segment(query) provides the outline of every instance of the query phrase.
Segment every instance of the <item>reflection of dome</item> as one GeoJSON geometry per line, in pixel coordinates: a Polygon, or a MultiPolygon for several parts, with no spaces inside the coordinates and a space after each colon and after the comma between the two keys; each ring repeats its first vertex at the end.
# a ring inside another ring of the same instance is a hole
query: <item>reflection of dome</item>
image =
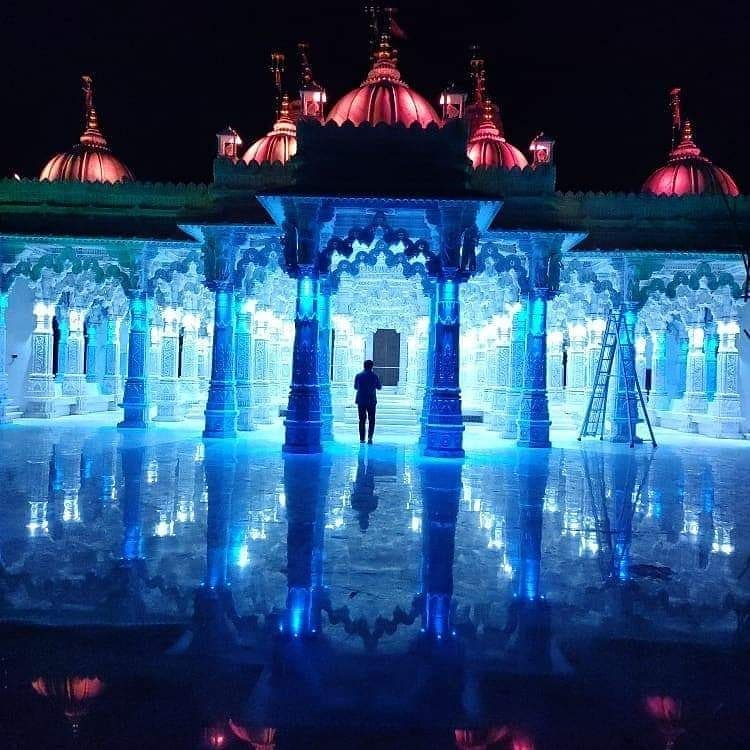
{"type": "Polygon", "coordinates": [[[723,194],[729,196],[739,196],[739,190],[733,178],[724,170],[716,166],[702,154],[701,149],[693,142],[691,122],[685,121],[682,127],[678,145],[671,151],[667,164],[655,170],[648,178],[642,188],[643,192],[667,196],[675,196],[709,194],[723,194]]]}
{"type": "Polygon", "coordinates": [[[32,686],[36,693],[49,699],[58,704],[71,724],[76,727],[88,710],[88,704],[102,693],[104,685],[98,677],[91,677],[70,676],[60,679],[45,677],[39,677],[32,682],[32,686]]]}
{"type": "Polygon", "coordinates": [[[349,92],[334,105],[327,118],[328,122],[334,122],[340,125],[348,121],[358,126],[364,123],[375,125],[381,123],[389,125],[401,124],[408,127],[414,124],[425,127],[431,124],[440,125],[441,121],[437,113],[429,102],[403,82],[396,64],[395,55],[389,44],[387,37],[383,37],[376,53],[374,63],[367,78],[360,87],[349,92]]]}
{"type": "Polygon", "coordinates": [[[230,719],[229,724],[232,731],[238,739],[252,746],[254,750],[275,750],[277,739],[277,732],[275,728],[267,727],[247,727],[235,722],[230,719]]]}
{"type": "Polygon", "coordinates": [[[290,114],[290,105],[288,95],[283,96],[279,116],[271,131],[250,146],[242,158],[247,165],[252,161],[259,163],[274,163],[279,162],[283,164],[296,154],[297,148],[296,125],[290,114]]]}
{"type": "Polygon", "coordinates": [[[40,180],[90,182],[106,182],[111,183],[127,181],[133,181],[134,177],[131,172],[110,150],[106,140],[99,127],[97,113],[93,106],[93,94],[91,77],[85,76],[83,78],[86,106],[86,127],[80,138],[80,142],[67,151],[55,155],[46,165],[40,175],[40,180]]]}
{"type": "Polygon", "coordinates": [[[475,168],[502,168],[509,169],[515,167],[522,169],[529,165],[527,160],[519,149],[507,142],[495,119],[495,112],[492,104],[488,100],[484,105],[483,116],[467,143],[467,155],[475,168]]]}

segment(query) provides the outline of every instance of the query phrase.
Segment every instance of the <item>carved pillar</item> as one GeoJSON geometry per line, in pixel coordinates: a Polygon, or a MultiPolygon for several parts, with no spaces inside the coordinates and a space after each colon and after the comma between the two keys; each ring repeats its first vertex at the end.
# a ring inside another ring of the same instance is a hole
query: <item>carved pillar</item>
{"type": "Polygon", "coordinates": [[[580,415],[584,408],[587,391],[588,359],[587,354],[587,344],[588,332],[586,326],[582,321],[578,320],[569,324],[568,329],[569,341],[567,365],[566,402],[576,416],[580,415]]]}
{"type": "Polygon", "coordinates": [[[62,388],[63,395],[81,397],[85,392],[86,383],[84,349],[85,345],[84,330],[85,310],[73,307],[69,311],[69,334],[66,365],[62,388]]]}
{"type": "Polygon", "coordinates": [[[120,372],[120,358],[121,354],[120,335],[120,330],[122,319],[116,315],[110,310],[106,323],[106,334],[104,372],[102,383],[102,393],[114,396],[115,404],[121,398],[122,383],[120,372]]]}
{"type": "Polygon", "coordinates": [[[706,386],[706,364],[704,352],[705,327],[703,323],[688,325],[688,347],[685,375],[685,391],[681,408],[688,413],[701,413],[707,410],[706,386]]]}
{"type": "Polygon", "coordinates": [[[448,465],[426,462],[420,465],[420,480],[423,508],[422,535],[422,597],[421,632],[427,638],[441,640],[452,635],[451,612],[453,593],[453,571],[456,524],[459,505],[462,495],[462,462],[452,462],[448,465]]]}
{"type": "Polygon", "coordinates": [[[157,410],[155,421],[180,421],[184,418],[183,408],[180,398],[179,369],[179,347],[180,311],[171,307],[167,307],[162,310],[163,326],[161,344],[160,378],[158,387],[157,410]]]}
{"type": "Polygon", "coordinates": [[[548,290],[544,288],[531,288],[529,295],[529,307],[526,336],[526,352],[524,374],[524,384],[519,407],[518,428],[518,439],[517,443],[519,447],[551,447],[549,436],[550,422],[546,385],[546,323],[548,290]]]}
{"type": "Polygon", "coordinates": [[[689,337],[680,337],[679,342],[678,358],[676,365],[676,389],[674,395],[675,398],[679,399],[684,397],[686,388],[687,368],[688,353],[690,348],[689,337]]]}
{"type": "Polygon", "coordinates": [[[319,365],[319,329],[318,308],[320,297],[318,279],[312,266],[298,266],[297,291],[291,384],[285,428],[285,442],[282,450],[288,453],[321,453],[321,439],[322,427],[320,403],[319,365]]]}
{"type": "Polygon", "coordinates": [[[628,382],[622,373],[623,369],[618,357],[622,357],[625,367],[635,369],[635,348],[634,343],[637,318],[637,308],[635,302],[625,301],[623,305],[623,318],[620,327],[620,345],[613,364],[613,374],[616,378],[609,441],[616,443],[629,443],[631,439],[629,420],[629,413],[635,414],[635,422],[632,427],[634,442],[638,443],[643,441],[635,434],[639,420],[639,404],[637,396],[635,382],[628,382]]]}
{"type": "Polygon", "coordinates": [[[409,337],[408,346],[409,361],[408,366],[408,384],[409,392],[420,416],[424,402],[426,377],[427,359],[430,319],[426,316],[420,316],[415,322],[413,335],[409,337]]]}
{"type": "Polygon", "coordinates": [[[44,300],[36,300],[33,310],[35,325],[31,339],[31,354],[26,385],[26,415],[45,418],[51,418],[54,414],[53,404],[55,395],[52,360],[53,354],[53,338],[52,319],[54,315],[55,307],[54,303],[44,300]]]}
{"type": "Polygon", "coordinates": [[[706,396],[709,401],[713,401],[717,386],[717,359],[719,340],[715,322],[706,326],[704,345],[704,352],[706,367],[706,396]]]}
{"type": "Polygon", "coordinates": [[[86,382],[91,383],[98,383],[98,375],[97,371],[98,365],[97,360],[99,321],[98,313],[90,313],[88,318],[85,323],[86,341],[86,363],[85,367],[86,373],[86,382]]]}
{"type": "Polygon", "coordinates": [[[253,339],[252,335],[253,319],[256,304],[256,300],[244,299],[239,299],[237,307],[235,370],[238,416],[237,429],[243,431],[249,431],[255,429],[253,418],[253,391],[252,387],[253,371],[253,339]]]}
{"type": "Polygon", "coordinates": [[[488,370],[492,375],[492,379],[489,384],[491,389],[491,403],[487,428],[493,431],[503,432],[505,427],[506,412],[511,376],[511,351],[512,319],[507,315],[498,317],[497,332],[497,338],[489,352],[491,362],[488,370]]]}
{"type": "Polygon", "coordinates": [[[162,363],[162,342],[163,334],[161,318],[161,313],[158,305],[152,300],[149,311],[151,313],[149,323],[149,347],[147,351],[147,371],[153,397],[158,397],[162,363]]]}
{"type": "Polygon", "coordinates": [[[423,396],[420,417],[420,444],[426,444],[427,436],[427,424],[433,381],[435,342],[436,323],[437,317],[437,296],[433,288],[430,294],[430,306],[427,333],[427,346],[425,350],[425,358],[423,396]]]}
{"type": "Polygon", "coordinates": [[[121,428],[147,428],[150,418],[150,388],[148,368],[148,354],[150,346],[149,329],[149,304],[145,292],[132,291],[129,298],[130,322],[128,350],[128,366],[122,405],[124,410],[123,420],[117,426],[121,428]]]}
{"type": "Polygon", "coordinates": [[[643,332],[636,334],[634,342],[635,370],[643,393],[645,394],[645,387],[647,363],[646,362],[646,353],[647,341],[643,332]]]}
{"type": "Polygon", "coordinates": [[[204,399],[207,392],[210,377],[210,360],[211,338],[208,331],[209,328],[208,323],[199,333],[197,345],[197,372],[199,384],[199,390],[204,399]]]}
{"type": "Polygon", "coordinates": [[[507,393],[502,437],[508,439],[518,439],[518,423],[520,402],[523,391],[526,347],[526,334],[528,311],[528,300],[522,300],[514,314],[511,323],[510,356],[507,393]]]}
{"type": "Polygon", "coordinates": [[[58,326],[59,337],[58,342],[56,375],[55,381],[62,384],[67,368],[68,348],[69,332],[69,311],[66,306],[58,305],[56,315],[58,326]]]}
{"type": "Polygon", "coordinates": [[[665,411],[669,409],[671,400],[667,377],[667,332],[666,328],[651,330],[652,342],[651,390],[649,397],[649,408],[659,411],[665,411]]]}
{"type": "Polygon", "coordinates": [[[321,280],[319,288],[318,311],[319,326],[318,331],[319,344],[318,365],[318,374],[320,393],[321,420],[322,424],[321,433],[321,440],[326,441],[333,439],[333,418],[331,384],[331,286],[329,280],[321,280]]]}
{"type": "Polygon", "coordinates": [[[8,295],[5,293],[0,293],[0,424],[7,422],[11,419],[7,414],[8,390],[8,380],[6,366],[6,359],[7,355],[6,344],[6,312],[8,304],[8,295]]]}
{"type": "Polygon", "coordinates": [[[180,364],[180,384],[179,388],[180,396],[183,406],[195,404],[200,401],[199,364],[199,337],[200,319],[198,313],[190,311],[183,314],[182,319],[182,346],[180,364]]]}
{"type": "Polygon", "coordinates": [[[272,400],[271,365],[270,360],[271,352],[270,341],[271,337],[270,326],[270,313],[262,309],[255,317],[255,334],[252,341],[253,347],[253,421],[257,424],[271,424],[275,418],[272,407],[272,400]]]}
{"type": "Polygon", "coordinates": [[[432,377],[428,389],[428,402],[425,426],[426,430],[425,456],[464,457],[462,443],[464,428],[462,417],[459,375],[460,354],[459,350],[460,322],[459,281],[457,277],[440,276],[434,280],[433,292],[435,300],[435,316],[431,326],[434,330],[434,347],[431,353],[432,377]]]}
{"type": "Polygon", "coordinates": [[[334,315],[334,341],[332,357],[333,365],[333,381],[331,385],[332,395],[335,399],[335,416],[338,421],[344,418],[346,405],[353,403],[352,390],[353,381],[351,375],[351,351],[353,334],[350,321],[346,316],[334,315]]]}
{"type": "Polygon", "coordinates": [[[587,350],[587,384],[586,395],[589,396],[595,382],[596,372],[602,348],[604,333],[606,326],[606,320],[600,317],[596,317],[589,320],[587,324],[588,335],[589,337],[587,350]]]}
{"type": "Polygon", "coordinates": [[[564,390],[563,357],[564,333],[562,329],[557,328],[547,331],[546,343],[547,353],[546,357],[547,367],[546,378],[547,376],[547,384],[548,402],[557,404],[563,402],[564,398],[564,390]]]}
{"type": "Polygon", "coordinates": [[[713,434],[720,437],[739,436],[742,427],[741,406],[739,391],[739,352],[737,344],[737,339],[740,332],[740,327],[735,319],[717,321],[717,332],[719,339],[717,358],[717,365],[716,392],[713,400],[708,409],[714,429],[713,434]]]}

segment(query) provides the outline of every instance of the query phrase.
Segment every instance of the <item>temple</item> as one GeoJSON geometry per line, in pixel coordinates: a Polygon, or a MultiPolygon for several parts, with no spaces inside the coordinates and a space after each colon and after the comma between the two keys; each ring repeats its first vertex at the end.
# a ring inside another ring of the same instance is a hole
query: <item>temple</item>
{"type": "MultiPolygon", "coordinates": [[[[750,203],[727,172],[713,164],[697,145],[700,130],[682,116],[679,90],[670,91],[673,133],[667,158],[633,194],[563,193],[557,190],[553,140],[540,133],[525,154],[508,140],[480,53],[471,58],[469,91],[446,87],[434,106],[403,79],[387,23],[380,23],[363,83],[329,106],[327,92],[313,77],[307,45],[299,45],[299,91],[285,87],[285,59],[276,53],[272,63],[278,94],[275,121],[268,133],[246,148],[233,127],[219,132],[211,184],[141,183],[110,147],[94,105],[93,80],[84,76],[84,119],[80,142],[51,158],[37,178],[0,180],[0,422],[118,411],[121,429],[146,429],[152,422],[202,419],[207,438],[227,438],[283,418],[287,453],[318,453],[353,410],[352,379],[366,356],[374,359],[387,394],[381,401],[381,422],[413,431],[427,456],[462,457],[465,423],[479,422],[502,438],[526,447],[549,447],[551,427],[578,431],[588,401],[609,310],[622,310],[629,335],[621,356],[633,357],[652,420],[661,427],[720,438],[744,438],[750,413],[750,327],[744,305],[748,292],[750,203]]],[[[623,381],[613,388],[607,439],[627,442],[625,406],[634,395],[623,381]]]]}

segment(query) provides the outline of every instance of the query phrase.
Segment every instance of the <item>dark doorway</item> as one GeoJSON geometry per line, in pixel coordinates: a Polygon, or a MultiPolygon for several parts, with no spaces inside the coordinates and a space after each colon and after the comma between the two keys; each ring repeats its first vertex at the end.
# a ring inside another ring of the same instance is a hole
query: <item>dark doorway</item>
{"type": "Polygon", "coordinates": [[[383,386],[395,386],[399,383],[400,345],[400,335],[395,329],[379,329],[374,333],[373,342],[373,359],[376,372],[379,376],[383,386]]]}

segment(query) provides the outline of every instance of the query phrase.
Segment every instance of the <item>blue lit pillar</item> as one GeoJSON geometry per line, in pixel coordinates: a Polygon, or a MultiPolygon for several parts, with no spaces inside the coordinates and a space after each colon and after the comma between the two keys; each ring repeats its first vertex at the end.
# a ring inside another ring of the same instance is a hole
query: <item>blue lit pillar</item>
{"type": "Polygon", "coordinates": [[[318,349],[318,374],[320,397],[321,423],[321,440],[328,441],[333,439],[333,416],[331,386],[331,286],[329,279],[321,279],[319,284],[318,307],[318,318],[319,322],[318,335],[319,342],[318,349]]]}
{"type": "Polygon", "coordinates": [[[238,413],[237,429],[241,431],[250,431],[255,429],[252,412],[253,402],[253,391],[252,387],[253,371],[253,341],[252,337],[253,315],[255,309],[256,301],[242,298],[238,300],[237,313],[235,367],[236,389],[238,413]]]}
{"type": "Polygon", "coordinates": [[[429,313],[428,336],[426,355],[426,360],[425,377],[423,401],[420,416],[420,445],[426,445],[427,441],[427,425],[430,401],[432,392],[434,363],[435,339],[435,326],[437,318],[437,297],[435,293],[431,291],[429,298],[429,313]]]}
{"type": "Polygon", "coordinates": [[[551,424],[549,414],[546,375],[546,326],[548,289],[531,287],[529,295],[526,336],[524,383],[519,405],[517,446],[521,447],[544,448],[551,447],[549,432],[551,424]]]}
{"type": "Polygon", "coordinates": [[[642,443],[642,439],[635,434],[636,428],[639,421],[639,404],[634,381],[628,382],[623,375],[623,366],[629,371],[635,371],[635,349],[634,345],[637,316],[637,304],[631,301],[625,301],[623,305],[623,318],[620,328],[620,344],[616,359],[613,365],[613,372],[616,376],[616,382],[609,440],[615,443],[631,443],[631,429],[629,423],[629,412],[636,416],[632,429],[634,443],[642,443]],[[624,359],[621,364],[617,359],[620,355],[624,359]]]}
{"type": "Polygon", "coordinates": [[[86,383],[94,383],[98,382],[97,375],[97,356],[98,342],[99,320],[95,313],[90,313],[89,318],[86,322],[85,326],[86,332],[86,383]]]}
{"type": "Polygon", "coordinates": [[[0,293],[0,424],[10,420],[6,413],[8,398],[8,381],[6,367],[6,312],[8,304],[8,295],[5,293],[0,293]]]}
{"type": "Polygon", "coordinates": [[[706,376],[706,395],[708,402],[713,401],[717,387],[717,364],[719,340],[716,323],[712,323],[707,326],[705,336],[704,345],[706,376]]]}
{"type": "Polygon", "coordinates": [[[429,638],[441,640],[452,635],[451,613],[453,592],[453,570],[456,526],[459,504],[462,494],[462,462],[437,462],[427,461],[420,466],[421,486],[423,501],[421,591],[422,595],[422,633],[429,638]]]}
{"type": "Polygon", "coordinates": [[[438,276],[434,281],[433,293],[435,297],[434,318],[431,322],[434,329],[434,341],[430,353],[432,361],[431,381],[428,385],[429,400],[427,405],[425,455],[452,458],[465,456],[462,444],[464,428],[462,416],[459,377],[460,302],[459,297],[459,281],[457,277],[438,276]]]}
{"type": "Polygon", "coordinates": [[[148,357],[149,345],[148,300],[144,292],[131,292],[129,301],[130,315],[130,324],[128,350],[128,365],[122,405],[124,412],[123,420],[117,425],[121,428],[146,428],[150,420],[150,397],[148,379],[148,357]]]}
{"type": "Polygon", "coordinates": [[[520,402],[523,394],[526,351],[526,343],[528,319],[528,300],[521,298],[520,306],[513,316],[511,331],[509,384],[506,402],[502,437],[506,439],[517,439],[520,402]]]}
{"type": "Polygon", "coordinates": [[[649,410],[664,411],[669,409],[671,399],[670,390],[668,386],[667,357],[667,328],[657,328],[651,331],[652,343],[651,389],[649,399],[649,410]]]}
{"type": "Polygon", "coordinates": [[[56,318],[58,325],[58,331],[59,335],[58,342],[55,382],[62,383],[64,379],[67,369],[68,355],[68,345],[70,329],[68,313],[68,308],[58,304],[56,311],[56,318]]]}
{"type": "Polygon", "coordinates": [[[318,309],[320,297],[318,277],[312,266],[299,266],[297,276],[297,292],[291,385],[285,427],[285,439],[283,450],[288,453],[321,453],[322,428],[319,371],[319,326],[318,309]]]}

